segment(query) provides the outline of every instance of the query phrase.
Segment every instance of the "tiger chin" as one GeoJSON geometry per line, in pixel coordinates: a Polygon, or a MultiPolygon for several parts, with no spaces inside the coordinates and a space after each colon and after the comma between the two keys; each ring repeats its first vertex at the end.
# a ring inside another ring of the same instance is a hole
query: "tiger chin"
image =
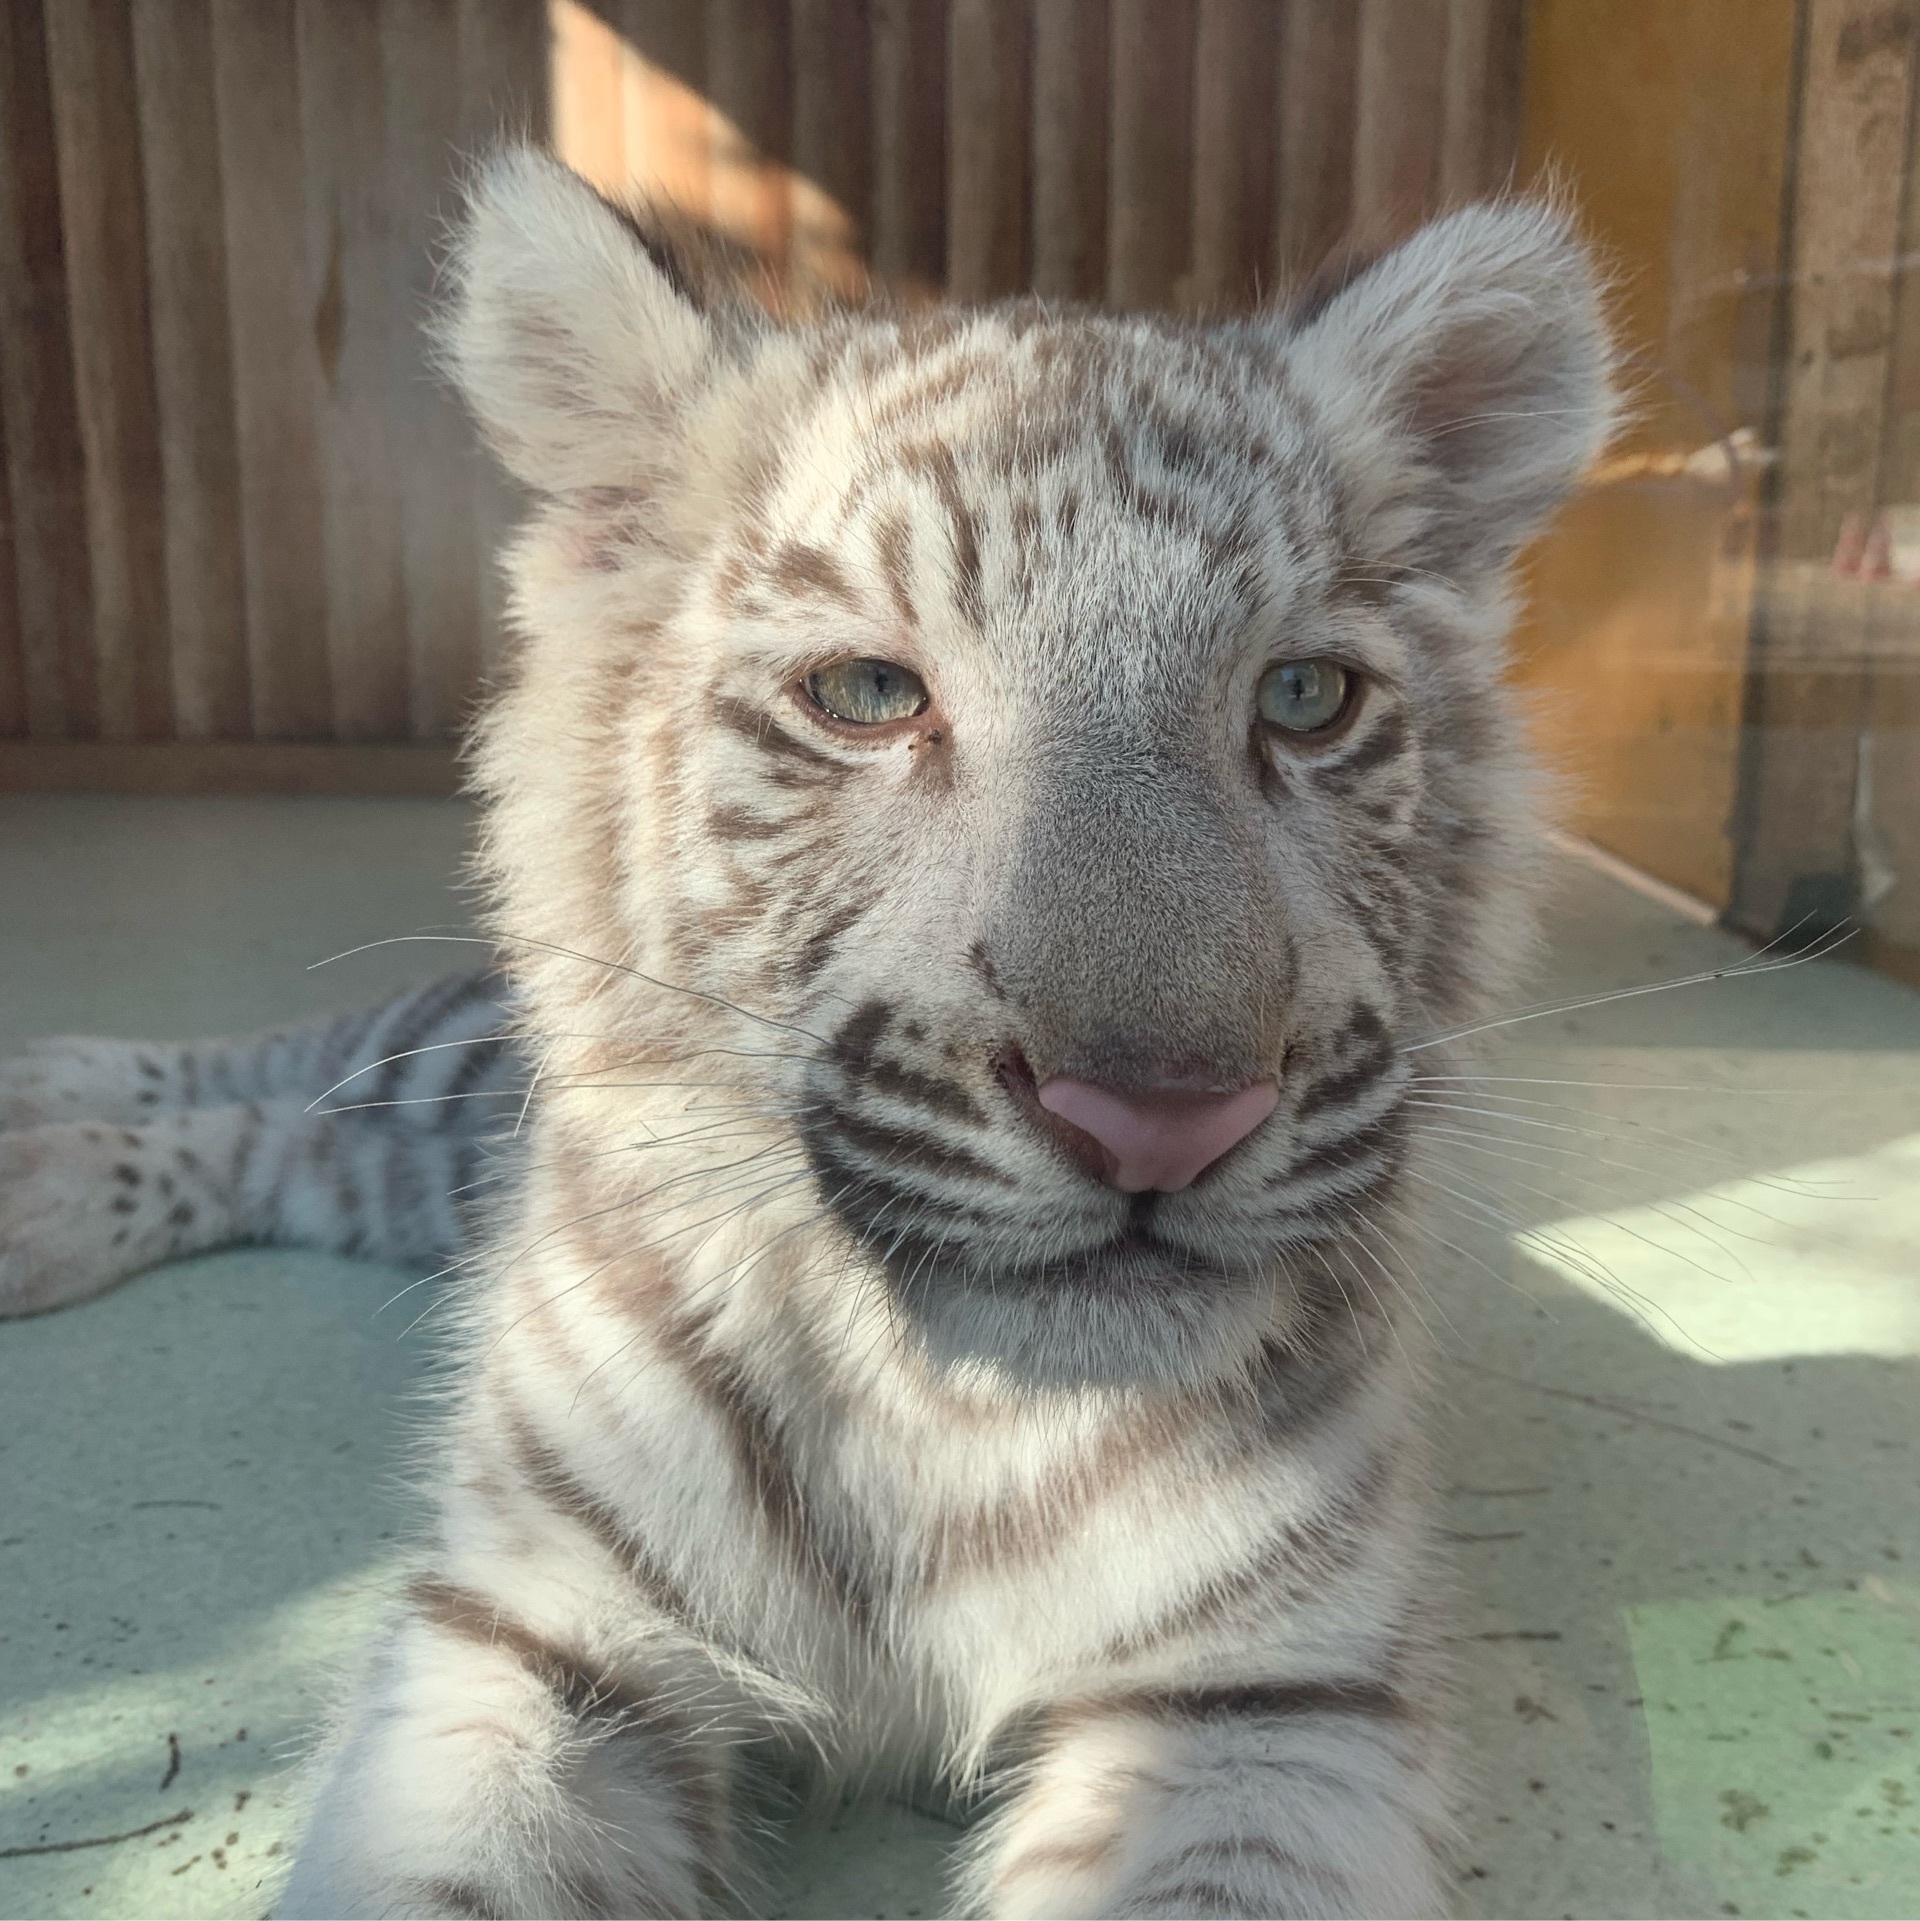
{"type": "Polygon", "coordinates": [[[769,318],[722,271],[535,152],[509,152],[479,174],[459,248],[441,350],[489,442],[535,503],[508,557],[519,653],[474,748],[492,917],[533,1082],[522,1171],[462,1299],[464,1363],[438,1448],[437,1521],[395,1618],[329,1745],[281,1915],[699,1915],[750,1902],[754,1796],[765,1777],[907,1769],[975,1800],[956,1904],[1003,1916],[1435,1914],[1447,1904],[1450,1809],[1418,1405],[1418,1274],[1400,1240],[1419,1125],[1408,1044],[1435,1058],[1511,989],[1530,928],[1532,776],[1501,679],[1514,558],[1605,440],[1614,401],[1596,277],[1564,219],[1535,202],[1468,207],[1288,309],[1223,320],[1117,316],[1036,302],[769,318]]]}

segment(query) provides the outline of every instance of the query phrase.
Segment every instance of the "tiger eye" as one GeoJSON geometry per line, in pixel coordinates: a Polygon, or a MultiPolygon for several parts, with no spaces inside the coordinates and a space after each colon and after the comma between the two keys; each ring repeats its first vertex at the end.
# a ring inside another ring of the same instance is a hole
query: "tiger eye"
{"type": "Polygon", "coordinates": [[[926,710],[930,697],[924,682],[910,669],[896,663],[870,658],[853,658],[808,673],[803,684],[808,697],[829,716],[849,725],[875,726],[911,718],[926,710]]]}
{"type": "Polygon", "coordinates": [[[1313,733],[1331,726],[1347,710],[1354,677],[1338,663],[1325,657],[1279,662],[1262,676],[1256,696],[1261,719],[1288,732],[1313,733]]]}

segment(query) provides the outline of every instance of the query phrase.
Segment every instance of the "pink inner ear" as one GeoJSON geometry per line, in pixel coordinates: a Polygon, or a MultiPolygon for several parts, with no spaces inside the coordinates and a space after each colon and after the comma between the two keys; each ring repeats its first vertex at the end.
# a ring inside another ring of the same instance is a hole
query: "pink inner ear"
{"type": "Polygon", "coordinates": [[[1168,1091],[1123,1098],[1093,1084],[1067,1076],[1054,1076],[1038,1089],[1039,1104],[1107,1147],[1116,1164],[1110,1183],[1123,1192],[1180,1191],[1267,1118],[1278,1104],[1279,1088],[1273,1081],[1259,1082],[1230,1094],[1168,1091]]]}

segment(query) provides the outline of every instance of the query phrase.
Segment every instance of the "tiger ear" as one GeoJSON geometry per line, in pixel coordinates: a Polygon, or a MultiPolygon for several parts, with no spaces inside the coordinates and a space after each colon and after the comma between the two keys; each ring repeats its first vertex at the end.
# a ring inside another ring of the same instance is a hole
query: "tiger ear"
{"type": "Polygon", "coordinates": [[[1567,221],[1546,203],[1512,202],[1471,207],[1436,221],[1294,318],[1286,353],[1289,369],[1323,416],[1371,558],[1402,560],[1470,582],[1503,569],[1564,498],[1605,443],[1616,419],[1612,357],[1594,265],[1567,221]]]}
{"type": "Polygon", "coordinates": [[[673,256],[560,162],[531,149],[515,149],[488,160],[475,178],[451,260],[451,294],[437,330],[441,357],[499,458],[526,485],[550,495],[597,487],[645,488],[659,479],[676,420],[703,384],[717,350],[717,324],[678,277],[673,256]]]}

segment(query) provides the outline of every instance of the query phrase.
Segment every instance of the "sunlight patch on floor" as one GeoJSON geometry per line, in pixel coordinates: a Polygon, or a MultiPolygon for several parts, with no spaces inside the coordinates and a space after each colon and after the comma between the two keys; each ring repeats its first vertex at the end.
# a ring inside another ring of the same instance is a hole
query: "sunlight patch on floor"
{"type": "Polygon", "coordinates": [[[1728,1182],[1647,1205],[1564,1219],[1513,1236],[1516,1252],[1641,1323],[1658,1340],[1692,1358],[1719,1365],[1825,1354],[1920,1356],[1920,1135],[1911,1135],[1863,1154],[1728,1182]]]}
{"type": "Polygon", "coordinates": [[[1871,1917],[1920,1911],[1920,1592],[1870,1575],[1853,1591],[1662,1603],[1624,1610],[1651,1745],[1653,1797],[1662,1845],[1671,1858],[1705,1868],[1735,1914],[1871,1917]]]}

